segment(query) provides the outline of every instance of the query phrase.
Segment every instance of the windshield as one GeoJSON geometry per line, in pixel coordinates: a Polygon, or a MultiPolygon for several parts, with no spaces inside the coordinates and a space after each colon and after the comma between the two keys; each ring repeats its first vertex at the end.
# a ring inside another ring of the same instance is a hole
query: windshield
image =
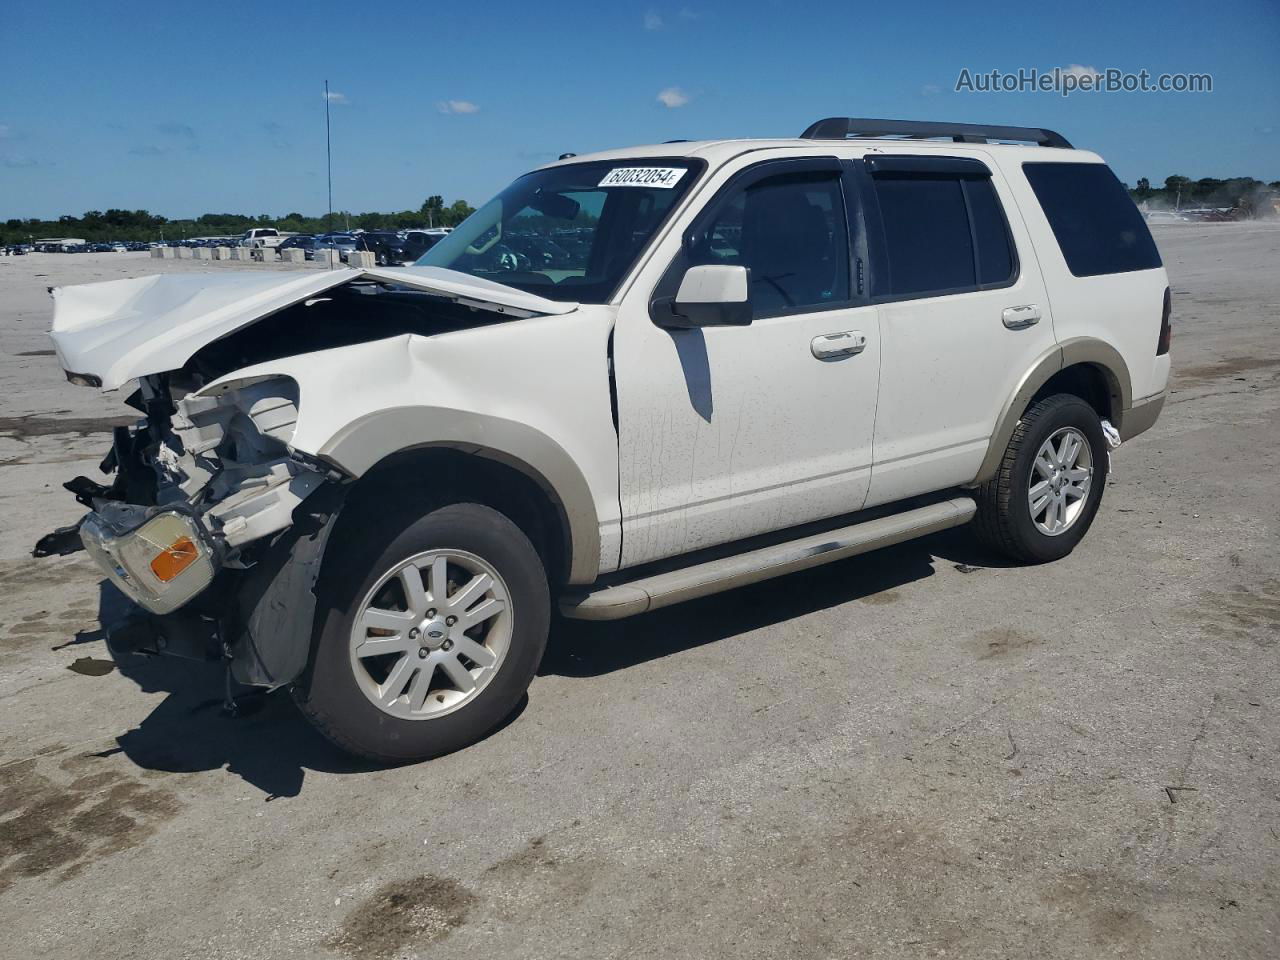
{"type": "Polygon", "coordinates": [[[540,170],[520,178],[433,246],[415,263],[446,268],[491,280],[554,300],[593,303],[606,303],[672,208],[695,180],[700,162],[682,158],[582,163],[540,170]]]}

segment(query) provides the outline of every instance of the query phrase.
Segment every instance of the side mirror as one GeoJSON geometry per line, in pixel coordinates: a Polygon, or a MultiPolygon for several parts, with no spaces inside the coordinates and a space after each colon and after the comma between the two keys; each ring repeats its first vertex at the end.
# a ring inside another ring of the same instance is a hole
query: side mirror
{"type": "Polygon", "coordinates": [[[746,267],[734,265],[701,265],[691,267],[685,272],[674,300],[669,303],[669,318],[666,310],[660,311],[659,325],[674,328],[692,328],[712,326],[746,326],[752,322],[752,309],[749,296],[749,272],[746,267]]]}

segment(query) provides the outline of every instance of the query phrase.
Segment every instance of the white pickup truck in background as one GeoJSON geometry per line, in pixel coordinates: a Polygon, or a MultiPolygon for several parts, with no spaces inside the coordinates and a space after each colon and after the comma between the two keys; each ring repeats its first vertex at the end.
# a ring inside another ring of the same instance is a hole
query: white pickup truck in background
{"type": "Polygon", "coordinates": [[[278,247],[285,239],[296,234],[285,232],[281,232],[274,228],[253,228],[245,231],[240,240],[239,245],[245,247],[268,247],[273,248],[278,247]]]}

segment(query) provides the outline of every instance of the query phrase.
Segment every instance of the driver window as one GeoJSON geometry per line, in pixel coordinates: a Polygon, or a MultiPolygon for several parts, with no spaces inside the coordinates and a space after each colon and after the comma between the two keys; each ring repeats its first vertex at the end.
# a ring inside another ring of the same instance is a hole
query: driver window
{"type": "Polygon", "coordinates": [[[843,198],[837,173],[783,175],[755,182],[725,200],[713,220],[698,232],[691,253],[690,265],[713,264],[741,265],[750,268],[750,292],[754,315],[760,317],[846,303],[850,298],[848,235],[843,198]]]}

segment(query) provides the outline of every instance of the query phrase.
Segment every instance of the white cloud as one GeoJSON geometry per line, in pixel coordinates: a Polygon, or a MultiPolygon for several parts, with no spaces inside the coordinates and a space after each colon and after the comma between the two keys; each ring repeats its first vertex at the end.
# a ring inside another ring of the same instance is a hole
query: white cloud
{"type": "Polygon", "coordinates": [[[650,31],[654,31],[662,29],[664,25],[663,17],[655,10],[651,9],[645,13],[643,21],[644,29],[650,31]]]}
{"type": "Polygon", "coordinates": [[[48,168],[53,167],[57,164],[50,160],[34,158],[26,156],[6,156],[0,158],[0,166],[10,169],[37,168],[48,168]]]}
{"type": "Polygon", "coordinates": [[[933,96],[938,94],[941,92],[941,88],[937,85],[933,84],[926,84],[921,89],[921,94],[925,96],[933,96]]]}
{"type": "Polygon", "coordinates": [[[1102,75],[1095,67],[1091,66],[1076,64],[1072,64],[1061,69],[1062,73],[1066,75],[1078,77],[1098,77],[1102,75]]]}
{"type": "Polygon", "coordinates": [[[701,19],[702,13],[689,7],[682,7],[679,11],[678,15],[681,20],[690,21],[695,21],[701,19]]]}
{"type": "Polygon", "coordinates": [[[681,107],[690,102],[691,96],[680,88],[672,86],[664,89],[659,92],[656,99],[668,108],[672,109],[681,107]]]}
{"type": "Polygon", "coordinates": [[[5,124],[0,124],[0,139],[4,139],[9,137],[10,133],[10,127],[5,124]]]}
{"type": "Polygon", "coordinates": [[[349,99],[345,94],[334,91],[330,91],[322,95],[322,99],[327,99],[330,103],[339,104],[349,104],[349,99]]]}
{"type": "Polygon", "coordinates": [[[437,102],[436,107],[438,111],[443,114],[474,114],[480,111],[480,107],[473,102],[464,100],[445,100],[437,102]]]}
{"type": "Polygon", "coordinates": [[[156,131],[166,136],[191,141],[196,140],[196,134],[194,130],[191,126],[182,123],[169,121],[157,124],[155,126],[156,131]]]}

